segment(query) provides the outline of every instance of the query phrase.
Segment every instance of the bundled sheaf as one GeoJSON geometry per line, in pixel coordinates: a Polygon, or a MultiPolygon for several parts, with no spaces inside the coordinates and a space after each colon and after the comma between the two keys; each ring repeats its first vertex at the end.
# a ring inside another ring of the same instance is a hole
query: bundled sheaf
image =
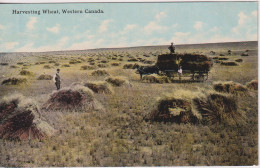
{"type": "Polygon", "coordinates": [[[92,72],[91,75],[94,76],[109,76],[109,73],[105,70],[96,70],[92,72]]]}
{"type": "Polygon", "coordinates": [[[247,91],[247,88],[243,85],[242,84],[231,81],[226,81],[222,82],[220,81],[218,82],[214,82],[213,85],[214,90],[219,91],[217,92],[222,92],[235,94],[242,93],[247,91]]]}
{"type": "Polygon", "coordinates": [[[41,75],[36,79],[41,80],[52,80],[53,78],[53,76],[47,74],[43,74],[41,75]]]}
{"type": "Polygon", "coordinates": [[[237,105],[235,97],[231,95],[220,93],[215,92],[211,90],[207,91],[195,91],[179,90],[174,93],[158,100],[157,104],[156,109],[151,112],[148,117],[152,121],[181,123],[185,123],[198,124],[198,123],[205,124],[214,124],[219,123],[232,125],[235,124],[240,124],[244,122],[245,116],[243,112],[239,111],[237,105]]]}
{"type": "Polygon", "coordinates": [[[50,96],[50,97],[47,102],[44,106],[44,110],[45,109],[49,111],[75,111],[94,110],[98,110],[102,108],[98,101],[94,98],[93,92],[88,88],[79,84],[74,84],[69,87],[64,88],[58,91],[54,91],[50,96]]]}
{"type": "Polygon", "coordinates": [[[117,76],[113,77],[108,77],[104,80],[109,83],[113,86],[114,86],[118,87],[124,85],[131,86],[131,85],[128,80],[124,77],[120,76],[117,76]]]}
{"type": "Polygon", "coordinates": [[[177,71],[180,66],[181,66],[183,70],[188,70],[194,72],[194,71],[207,72],[209,71],[213,64],[210,58],[204,55],[191,54],[185,53],[187,54],[167,54],[159,55],[158,58],[156,65],[160,70],[173,70],[177,71]]]}
{"type": "Polygon", "coordinates": [[[9,78],[2,81],[2,85],[18,85],[22,84],[27,83],[27,79],[25,78],[21,78],[11,77],[13,78],[9,78]]]}
{"type": "Polygon", "coordinates": [[[3,98],[0,103],[0,138],[9,139],[27,140],[28,139],[43,139],[48,137],[52,135],[55,131],[48,123],[44,121],[39,109],[36,103],[29,99],[28,99],[21,95],[14,95],[3,98]]]}
{"type": "Polygon", "coordinates": [[[113,90],[109,84],[105,82],[101,81],[98,81],[94,82],[88,82],[83,85],[85,86],[92,90],[93,92],[98,93],[112,94],[113,92],[113,90]]]}
{"type": "Polygon", "coordinates": [[[249,82],[246,84],[246,87],[249,89],[255,90],[258,90],[258,80],[253,80],[249,82]]]}

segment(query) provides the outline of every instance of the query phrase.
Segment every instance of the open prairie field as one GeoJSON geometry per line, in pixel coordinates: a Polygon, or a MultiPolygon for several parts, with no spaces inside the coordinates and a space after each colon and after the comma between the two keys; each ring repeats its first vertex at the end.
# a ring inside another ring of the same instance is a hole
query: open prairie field
{"type": "Polygon", "coordinates": [[[78,51],[64,51],[37,53],[0,53],[0,99],[0,160],[1,166],[15,167],[24,166],[28,167],[35,166],[175,166],[210,166],[223,165],[227,166],[244,165],[258,165],[258,159],[258,41],[242,42],[207,44],[175,45],[177,53],[191,53],[207,55],[213,60],[214,64],[210,71],[208,79],[202,82],[193,82],[186,80],[179,82],[161,74],[157,75],[145,75],[143,81],[133,68],[135,64],[142,66],[150,66],[156,64],[157,56],[169,52],[168,46],[157,46],[84,50],[78,51]],[[57,68],[60,68],[61,84],[61,90],[57,92],[53,79],[57,68]],[[228,55],[228,50],[232,51],[228,55]]]}

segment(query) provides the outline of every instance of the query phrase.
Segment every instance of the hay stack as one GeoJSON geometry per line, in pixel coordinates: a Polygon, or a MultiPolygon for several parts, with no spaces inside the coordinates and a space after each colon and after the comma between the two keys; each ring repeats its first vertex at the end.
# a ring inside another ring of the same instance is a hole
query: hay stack
{"type": "Polygon", "coordinates": [[[243,62],[243,59],[237,59],[234,61],[239,62],[243,62]]]}
{"type": "Polygon", "coordinates": [[[52,80],[53,78],[53,76],[47,74],[43,74],[41,75],[36,79],[39,80],[52,80]]]}
{"type": "Polygon", "coordinates": [[[93,92],[98,93],[112,94],[113,92],[113,90],[108,83],[99,81],[95,82],[89,82],[84,84],[84,86],[85,86],[92,90],[93,92]]]}
{"type": "Polygon", "coordinates": [[[224,62],[226,61],[222,61],[221,64],[221,65],[228,66],[237,66],[239,65],[235,62],[231,61],[224,62]]]}
{"type": "Polygon", "coordinates": [[[25,70],[21,70],[20,73],[20,75],[27,76],[32,76],[34,74],[32,72],[25,70]]]}
{"type": "Polygon", "coordinates": [[[199,113],[201,114],[202,118],[201,123],[204,124],[213,124],[217,123],[232,124],[230,125],[237,124],[241,124],[244,119],[244,114],[243,114],[239,111],[238,110],[235,98],[233,96],[225,94],[217,93],[211,92],[213,93],[208,93],[206,97],[204,98],[198,98],[193,100],[194,103],[199,113]]]}
{"type": "Polygon", "coordinates": [[[105,70],[97,70],[95,71],[94,71],[90,74],[93,76],[109,76],[109,73],[105,70]]]}
{"type": "Polygon", "coordinates": [[[112,66],[119,66],[121,64],[117,62],[114,63],[111,63],[112,66]]]}
{"type": "Polygon", "coordinates": [[[246,87],[249,89],[255,90],[258,90],[258,80],[253,80],[249,82],[246,84],[246,87]]]}
{"type": "Polygon", "coordinates": [[[127,85],[131,86],[131,85],[127,79],[125,79],[125,77],[118,76],[116,77],[108,77],[104,80],[109,83],[113,86],[117,86],[118,88],[118,86],[127,85]]]}
{"type": "Polygon", "coordinates": [[[83,67],[82,65],[80,69],[83,70],[93,70],[97,68],[95,66],[83,65],[83,67]]]}
{"type": "Polygon", "coordinates": [[[44,65],[43,68],[46,69],[51,69],[51,66],[49,65],[44,65]]]}
{"type": "Polygon", "coordinates": [[[74,59],[72,60],[71,61],[70,59],[69,64],[76,64],[81,63],[81,61],[74,59]]]}
{"type": "Polygon", "coordinates": [[[10,64],[8,63],[0,63],[0,65],[4,66],[8,66],[10,64]]]}
{"type": "Polygon", "coordinates": [[[108,65],[103,63],[101,63],[97,65],[99,68],[104,68],[108,67],[108,65]]]}
{"type": "Polygon", "coordinates": [[[20,95],[15,95],[3,98],[0,103],[0,138],[9,139],[27,140],[28,139],[43,139],[50,136],[54,134],[54,130],[47,122],[43,121],[40,111],[36,104],[31,100],[24,97],[20,95]]]}
{"type": "Polygon", "coordinates": [[[186,123],[190,123],[195,124],[199,123],[206,124],[214,124],[218,123],[229,124],[234,124],[243,123],[245,115],[240,111],[238,111],[236,100],[232,95],[225,94],[219,93],[212,91],[201,91],[197,92],[184,90],[178,90],[171,95],[162,98],[158,100],[156,108],[149,116],[149,119],[153,121],[165,122],[186,123]]]}
{"type": "Polygon", "coordinates": [[[220,58],[217,59],[219,60],[228,60],[230,58],[222,57],[220,58]]]}
{"type": "Polygon", "coordinates": [[[97,101],[95,99],[93,93],[90,89],[79,84],[76,84],[69,87],[64,88],[58,91],[54,91],[50,96],[50,97],[44,107],[46,110],[63,111],[73,111],[92,110],[96,110],[101,109],[101,107],[97,101]]]}
{"type": "Polygon", "coordinates": [[[144,82],[153,83],[169,83],[170,82],[168,78],[165,76],[160,76],[156,74],[151,74],[153,75],[147,75],[142,78],[142,79],[144,82]]]}
{"type": "Polygon", "coordinates": [[[198,123],[200,119],[200,115],[196,113],[196,111],[192,103],[192,99],[197,95],[195,94],[201,95],[197,92],[193,92],[185,90],[181,90],[181,92],[179,91],[174,92],[172,95],[168,95],[164,97],[159,99],[156,106],[157,108],[153,111],[152,112],[149,117],[152,121],[157,121],[161,122],[161,121],[165,122],[186,123],[190,123],[194,124],[198,123]]]}
{"type": "Polygon", "coordinates": [[[217,92],[222,92],[235,94],[242,93],[247,91],[247,88],[243,85],[242,84],[231,81],[227,81],[223,82],[214,82],[213,85],[214,90],[219,91],[217,92]]]}
{"type": "Polygon", "coordinates": [[[250,55],[246,52],[245,52],[240,55],[242,56],[248,56],[250,55]]]}
{"type": "Polygon", "coordinates": [[[25,83],[27,83],[27,79],[25,78],[19,78],[11,77],[13,78],[4,79],[6,80],[2,81],[2,85],[19,85],[25,83]]]}
{"type": "Polygon", "coordinates": [[[140,65],[138,64],[125,64],[123,67],[123,69],[134,69],[140,67],[140,65]]]}
{"type": "Polygon", "coordinates": [[[70,67],[70,65],[68,64],[63,64],[62,67],[70,67]]]}
{"type": "Polygon", "coordinates": [[[10,68],[19,68],[17,66],[13,65],[11,65],[10,68]]]}

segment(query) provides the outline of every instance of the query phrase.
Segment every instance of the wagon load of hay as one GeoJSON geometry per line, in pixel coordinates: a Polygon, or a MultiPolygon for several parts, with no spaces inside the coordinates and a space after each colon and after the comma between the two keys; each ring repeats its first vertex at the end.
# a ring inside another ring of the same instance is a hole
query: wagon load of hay
{"type": "Polygon", "coordinates": [[[22,84],[27,83],[27,79],[25,78],[21,78],[11,77],[13,78],[9,78],[2,81],[2,85],[18,85],[22,84]]]}
{"type": "Polygon", "coordinates": [[[245,115],[240,111],[238,109],[235,98],[231,95],[216,92],[212,91],[196,92],[184,90],[179,90],[169,96],[164,97],[158,100],[156,107],[156,109],[151,112],[148,116],[151,121],[182,123],[186,123],[199,124],[197,123],[206,124],[213,124],[218,123],[231,124],[243,123],[245,115]]]}
{"type": "Polygon", "coordinates": [[[93,110],[97,110],[101,109],[101,105],[99,103],[94,97],[93,92],[88,88],[79,84],[78,84],[67,87],[66,87],[58,91],[54,91],[50,96],[50,97],[46,103],[45,102],[44,109],[45,109],[49,111],[51,110],[56,111],[74,111],[93,110]]]}
{"type": "Polygon", "coordinates": [[[99,82],[89,82],[84,84],[84,86],[85,86],[92,90],[93,92],[98,93],[112,94],[113,92],[112,88],[111,87],[108,83],[101,81],[97,81],[99,82]]]}
{"type": "Polygon", "coordinates": [[[159,55],[156,64],[160,70],[173,70],[177,71],[180,66],[181,66],[183,70],[195,71],[199,71],[208,72],[212,66],[212,62],[210,58],[204,55],[190,54],[186,53],[188,54],[167,54],[159,55]]]}
{"type": "Polygon", "coordinates": [[[53,135],[55,131],[48,123],[44,121],[39,109],[35,103],[31,100],[24,97],[20,95],[15,95],[8,97],[4,97],[0,102],[0,138],[9,139],[17,139],[21,140],[34,139],[43,139],[53,135]]]}
{"type": "Polygon", "coordinates": [[[247,88],[243,85],[242,84],[231,81],[227,81],[223,82],[214,82],[213,85],[214,90],[219,91],[217,92],[222,92],[235,94],[245,92],[247,91],[247,88]]]}
{"type": "Polygon", "coordinates": [[[258,90],[258,80],[253,80],[249,82],[246,84],[246,87],[249,89],[255,90],[258,90]]]}

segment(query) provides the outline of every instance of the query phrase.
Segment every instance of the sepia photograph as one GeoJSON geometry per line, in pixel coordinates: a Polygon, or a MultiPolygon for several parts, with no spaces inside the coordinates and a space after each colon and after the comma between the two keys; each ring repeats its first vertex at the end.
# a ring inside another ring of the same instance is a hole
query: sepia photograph
{"type": "Polygon", "coordinates": [[[259,164],[258,155],[258,1],[216,1],[166,2],[114,2],[70,3],[14,3],[0,3],[0,167],[150,167],[165,166],[169,167],[180,166],[253,166],[259,164]]]}

